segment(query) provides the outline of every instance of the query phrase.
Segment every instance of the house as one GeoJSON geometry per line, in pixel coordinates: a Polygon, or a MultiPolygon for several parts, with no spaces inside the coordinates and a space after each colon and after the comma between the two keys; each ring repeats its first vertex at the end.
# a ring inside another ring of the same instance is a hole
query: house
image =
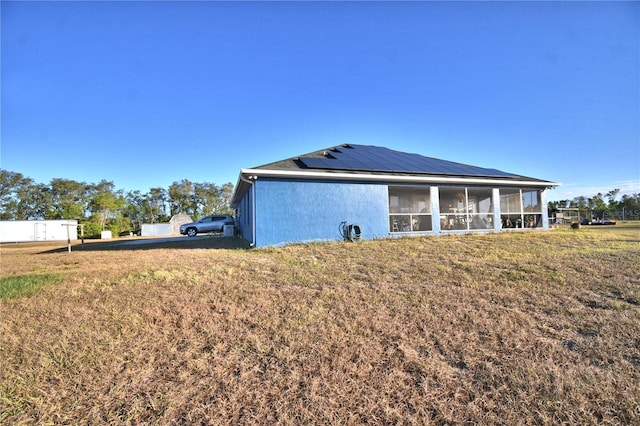
{"type": "Polygon", "coordinates": [[[288,243],[348,239],[369,239],[408,235],[433,235],[467,232],[482,232],[537,229],[549,229],[545,191],[559,184],[501,171],[447,161],[375,146],[344,144],[338,146],[240,171],[232,202],[236,215],[236,223],[242,236],[257,247],[281,245],[288,243]]]}

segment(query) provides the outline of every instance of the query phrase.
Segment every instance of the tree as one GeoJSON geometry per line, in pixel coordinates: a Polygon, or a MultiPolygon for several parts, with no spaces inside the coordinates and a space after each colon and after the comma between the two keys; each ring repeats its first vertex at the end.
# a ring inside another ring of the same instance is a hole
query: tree
{"type": "Polygon", "coordinates": [[[194,191],[196,203],[198,209],[197,213],[201,216],[219,212],[219,208],[222,201],[220,188],[216,184],[204,182],[206,183],[198,183],[194,184],[194,191]]]}
{"type": "Polygon", "coordinates": [[[5,220],[23,220],[44,218],[44,215],[38,205],[39,191],[44,198],[46,190],[41,187],[36,185],[32,179],[24,176],[20,173],[13,172],[0,169],[0,219],[5,220]]]}
{"type": "Polygon", "coordinates": [[[149,219],[150,223],[166,221],[169,219],[166,212],[166,206],[168,198],[167,190],[160,187],[151,188],[145,196],[146,201],[148,205],[149,211],[149,219]]]}
{"type": "Polygon", "coordinates": [[[16,211],[16,219],[21,220],[40,220],[45,218],[48,208],[51,203],[51,196],[49,187],[43,184],[30,183],[32,184],[25,185],[18,189],[17,194],[18,201],[16,211]]]}
{"type": "Polygon", "coordinates": [[[85,183],[66,179],[56,178],[51,180],[50,186],[51,194],[51,203],[46,214],[46,219],[83,219],[88,208],[89,200],[89,186],[85,183]]]}
{"type": "Polygon", "coordinates": [[[126,192],[125,200],[126,202],[123,215],[128,219],[131,225],[131,230],[137,230],[141,228],[141,226],[145,219],[144,202],[145,201],[143,196],[139,190],[126,192]]]}
{"type": "Polygon", "coordinates": [[[233,194],[234,190],[234,185],[230,182],[226,182],[228,183],[223,184],[221,188],[221,192],[222,204],[218,208],[220,213],[225,213],[229,214],[232,213],[231,204],[233,194]]]}
{"type": "Polygon", "coordinates": [[[611,210],[616,208],[616,198],[620,191],[620,189],[613,189],[606,194],[606,196],[608,200],[608,206],[611,210]]]}
{"type": "Polygon", "coordinates": [[[170,204],[170,211],[172,216],[179,213],[184,213],[194,217],[197,212],[197,207],[194,201],[194,194],[193,183],[186,179],[184,179],[179,182],[173,182],[171,186],[169,187],[168,192],[170,204]]]}
{"type": "Polygon", "coordinates": [[[547,206],[549,211],[551,212],[555,212],[561,209],[567,208],[571,205],[571,201],[564,199],[566,200],[553,201],[549,201],[547,206]]]}
{"type": "Polygon", "coordinates": [[[105,230],[107,223],[120,227],[118,222],[122,216],[122,212],[124,205],[124,198],[121,191],[116,191],[113,182],[102,180],[97,184],[90,187],[89,192],[90,196],[89,209],[92,214],[92,220],[98,223],[101,230],[105,230]]]}
{"type": "Polygon", "coordinates": [[[4,220],[15,219],[14,214],[15,216],[16,193],[17,189],[21,186],[25,178],[22,174],[1,169],[0,170],[0,217],[4,220]]]}
{"type": "Polygon", "coordinates": [[[128,192],[125,198],[126,202],[123,215],[128,218],[132,225],[132,228],[136,230],[141,228],[142,223],[153,223],[167,221],[169,220],[166,214],[166,189],[157,187],[159,188],[152,188],[148,193],[144,194],[137,190],[128,192]]]}
{"type": "Polygon", "coordinates": [[[580,197],[576,197],[571,201],[570,206],[572,208],[586,209],[588,206],[588,201],[586,197],[584,196],[578,196],[580,197]]]}
{"type": "Polygon", "coordinates": [[[0,219],[5,220],[19,220],[24,219],[19,211],[20,193],[25,191],[25,188],[33,184],[33,180],[25,177],[20,173],[0,169],[0,219]]]}
{"type": "Polygon", "coordinates": [[[639,215],[640,209],[640,193],[635,193],[631,195],[623,195],[619,204],[619,208],[624,208],[626,212],[631,212],[628,214],[639,215]]]}
{"type": "Polygon", "coordinates": [[[599,211],[603,211],[607,209],[607,206],[603,198],[603,193],[599,193],[594,196],[588,199],[588,205],[589,209],[599,211]]]}

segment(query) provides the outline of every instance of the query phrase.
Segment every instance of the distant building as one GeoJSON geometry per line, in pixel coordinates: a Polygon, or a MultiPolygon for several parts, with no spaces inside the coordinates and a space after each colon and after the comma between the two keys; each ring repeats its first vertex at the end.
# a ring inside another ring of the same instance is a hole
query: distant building
{"type": "Polygon", "coordinates": [[[152,224],[142,224],[141,229],[140,236],[167,236],[171,235],[171,228],[169,223],[154,223],[152,224]]]}
{"type": "Polygon", "coordinates": [[[77,232],[78,220],[30,220],[28,221],[0,221],[0,242],[17,242],[40,241],[66,241],[68,238],[72,240],[77,240],[77,232]]]}
{"type": "Polygon", "coordinates": [[[192,222],[192,220],[188,214],[177,214],[172,217],[168,223],[142,224],[141,227],[141,236],[162,236],[179,235],[179,231],[180,225],[192,222]]]}
{"type": "Polygon", "coordinates": [[[549,223],[547,212],[545,190],[559,185],[549,181],[387,149],[382,147],[346,144],[240,171],[232,202],[237,224],[243,237],[258,247],[310,241],[339,240],[349,235],[347,225],[357,224],[358,238],[369,239],[407,235],[421,235],[537,229],[548,229],[549,223]]]}
{"type": "Polygon", "coordinates": [[[180,226],[183,224],[194,222],[189,215],[182,213],[175,215],[171,217],[169,224],[170,224],[170,231],[172,235],[180,235],[180,226]]]}

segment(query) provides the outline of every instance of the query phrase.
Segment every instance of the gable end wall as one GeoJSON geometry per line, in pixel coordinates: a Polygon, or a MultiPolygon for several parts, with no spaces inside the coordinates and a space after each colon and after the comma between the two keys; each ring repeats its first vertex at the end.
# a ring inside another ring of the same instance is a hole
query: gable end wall
{"type": "Polygon", "coordinates": [[[372,183],[337,182],[268,179],[258,179],[254,185],[256,192],[256,246],[267,246],[298,242],[341,240],[340,227],[341,222],[346,221],[351,224],[358,224],[361,228],[363,239],[371,239],[388,235],[388,193],[386,184],[372,183]]]}

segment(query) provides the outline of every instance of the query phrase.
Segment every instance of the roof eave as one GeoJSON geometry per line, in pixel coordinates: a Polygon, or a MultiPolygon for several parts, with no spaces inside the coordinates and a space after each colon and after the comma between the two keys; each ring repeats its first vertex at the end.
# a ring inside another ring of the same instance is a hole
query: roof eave
{"type": "Polygon", "coordinates": [[[489,184],[505,186],[529,186],[549,188],[559,186],[560,183],[533,179],[527,180],[508,178],[498,178],[463,176],[421,175],[376,174],[362,173],[349,173],[337,172],[285,170],[255,169],[242,169],[240,173],[239,184],[243,176],[263,177],[280,178],[321,180],[327,179],[334,180],[350,180],[380,182],[417,183],[471,184],[489,184]]]}
{"type": "Polygon", "coordinates": [[[230,204],[232,208],[236,208],[239,205],[240,201],[251,185],[252,184],[251,180],[246,177],[245,170],[249,169],[242,169],[239,174],[238,178],[230,204]]]}

